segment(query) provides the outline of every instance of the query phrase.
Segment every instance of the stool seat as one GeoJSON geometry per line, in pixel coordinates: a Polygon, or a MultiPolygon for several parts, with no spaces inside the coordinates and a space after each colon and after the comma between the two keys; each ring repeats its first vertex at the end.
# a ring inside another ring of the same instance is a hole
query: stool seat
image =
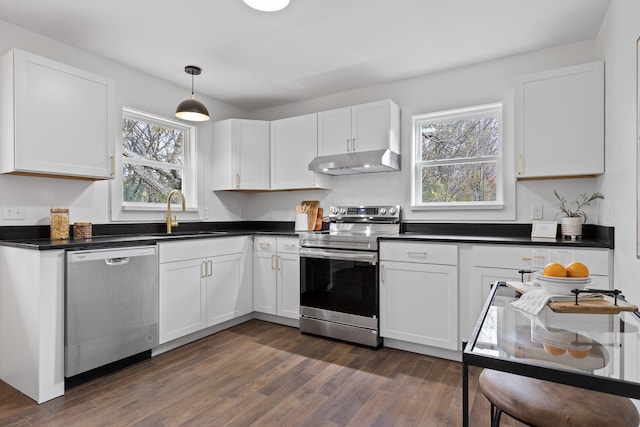
{"type": "Polygon", "coordinates": [[[640,419],[637,409],[630,399],[623,397],[522,376],[489,369],[484,369],[479,378],[479,385],[482,392],[489,401],[499,409],[522,422],[538,427],[577,426],[583,427],[596,426],[638,427],[640,419]]]}

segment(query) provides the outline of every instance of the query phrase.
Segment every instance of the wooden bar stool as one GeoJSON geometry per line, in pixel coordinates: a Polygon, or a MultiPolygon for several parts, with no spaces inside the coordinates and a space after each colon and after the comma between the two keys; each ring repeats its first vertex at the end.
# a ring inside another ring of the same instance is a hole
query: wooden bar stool
{"type": "Polygon", "coordinates": [[[524,423],[539,427],[577,426],[582,427],[597,426],[638,427],[640,420],[638,412],[631,400],[627,398],[522,376],[489,369],[484,369],[479,378],[480,390],[491,403],[492,417],[492,426],[499,426],[500,416],[503,412],[524,423]]]}

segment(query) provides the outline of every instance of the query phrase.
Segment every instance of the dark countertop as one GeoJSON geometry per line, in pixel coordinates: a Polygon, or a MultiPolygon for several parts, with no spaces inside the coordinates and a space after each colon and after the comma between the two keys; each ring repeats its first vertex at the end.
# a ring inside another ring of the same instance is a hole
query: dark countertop
{"type": "Polygon", "coordinates": [[[472,243],[483,244],[494,243],[498,244],[544,246],[555,246],[585,248],[604,248],[613,249],[608,242],[604,242],[599,240],[589,239],[570,240],[568,239],[539,239],[533,240],[529,237],[480,236],[450,235],[432,235],[409,232],[396,235],[388,235],[380,237],[379,240],[384,241],[396,241],[400,240],[407,241],[438,242],[443,243],[472,243]]]}
{"type": "MultiPolygon", "coordinates": [[[[49,240],[49,226],[34,226],[0,227],[0,245],[37,250],[63,249],[67,250],[144,245],[177,240],[224,237],[243,235],[265,235],[298,237],[300,233],[294,232],[294,222],[254,221],[233,222],[181,223],[179,228],[170,235],[164,233],[165,223],[123,224],[98,224],[93,226],[93,238],[87,239],[49,240]]],[[[572,241],[568,239],[542,240],[532,240],[530,236],[531,224],[415,223],[401,223],[401,234],[380,237],[380,240],[398,240],[431,242],[528,245],[559,246],[585,248],[614,248],[614,228],[585,224],[582,239],[572,241]]]]}

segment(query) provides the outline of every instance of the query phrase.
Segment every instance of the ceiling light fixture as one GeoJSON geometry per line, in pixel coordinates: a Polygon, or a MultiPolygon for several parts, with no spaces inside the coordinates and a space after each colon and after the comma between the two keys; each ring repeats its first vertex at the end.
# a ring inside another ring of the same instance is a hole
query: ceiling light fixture
{"type": "Polygon", "coordinates": [[[199,67],[190,65],[185,67],[185,72],[191,75],[191,87],[192,89],[190,98],[181,102],[178,106],[175,114],[178,118],[189,121],[205,121],[209,120],[209,113],[206,107],[200,102],[195,99],[194,88],[194,75],[201,75],[201,70],[199,67]]]}
{"type": "Polygon", "coordinates": [[[262,11],[269,12],[278,11],[283,9],[288,6],[290,0],[243,0],[245,4],[257,10],[262,11]]]}

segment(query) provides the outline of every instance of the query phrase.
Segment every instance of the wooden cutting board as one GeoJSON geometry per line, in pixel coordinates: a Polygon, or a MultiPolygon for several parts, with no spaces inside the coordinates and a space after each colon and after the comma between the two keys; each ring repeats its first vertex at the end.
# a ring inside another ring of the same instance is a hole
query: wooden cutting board
{"type": "Polygon", "coordinates": [[[300,205],[309,207],[308,212],[308,230],[314,230],[316,224],[316,220],[318,213],[319,201],[302,201],[300,205]]]}
{"type": "Polygon", "coordinates": [[[323,225],[322,221],[323,213],[323,208],[318,207],[320,208],[317,209],[317,216],[314,229],[312,230],[317,231],[323,230],[322,229],[322,225],[323,225]]]}
{"type": "MultiPolygon", "coordinates": [[[[547,304],[551,310],[557,313],[571,313],[594,314],[617,314],[623,311],[638,311],[638,306],[622,300],[618,298],[617,305],[614,305],[614,298],[605,295],[603,299],[585,300],[580,300],[577,306],[574,301],[548,302],[547,304]]],[[[508,287],[522,294],[526,293],[528,290],[541,289],[530,282],[505,282],[508,287]]]]}
{"type": "Polygon", "coordinates": [[[629,303],[618,298],[617,305],[614,305],[614,299],[609,296],[604,296],[604,298],[596,300],[587,300],[579,301],[578,305],[573,302],[566,301],[560,302],[550,302],[547,304],[551,310],[557,313],[571,313],[594,314],[616,314],[622,311],[630,311],[634,312],[639,310],[637,306],[629,303]]]}

